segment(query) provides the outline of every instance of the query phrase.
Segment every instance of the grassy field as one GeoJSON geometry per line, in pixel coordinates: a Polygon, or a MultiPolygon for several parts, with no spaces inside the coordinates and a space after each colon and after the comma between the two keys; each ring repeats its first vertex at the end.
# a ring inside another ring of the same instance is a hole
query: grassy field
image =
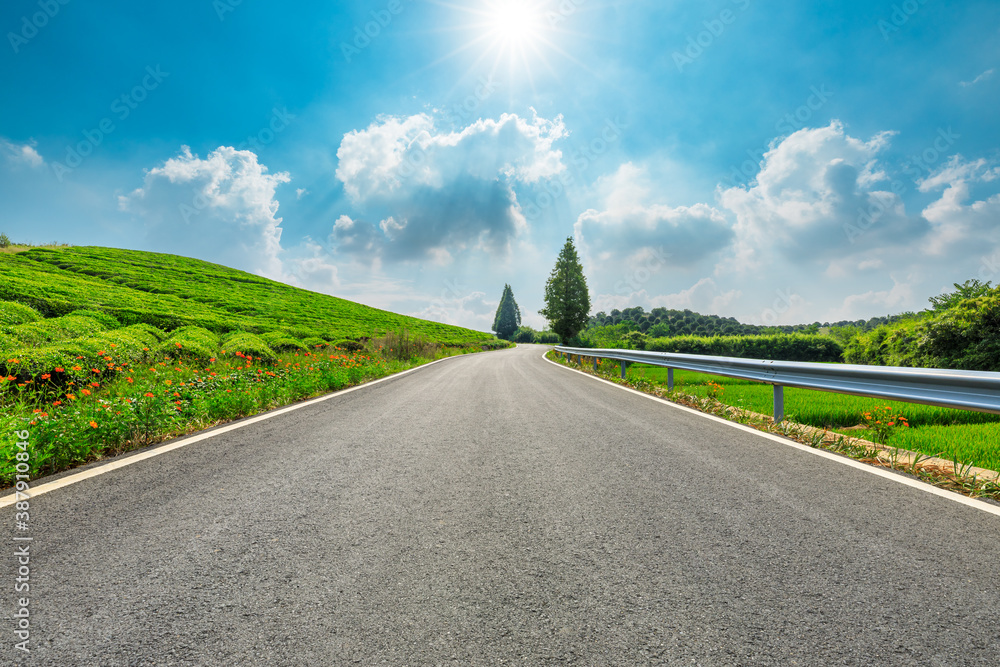
{"type": "MultiPolygon", "coordinates": [[[[865,414],[887,406],[893,415],[904,415],[910,427],[895,426],[891,428],[885,444],[993,470],[1000,470],[1000,416],[982,413],[852,396],[795,388],[785,388],[785,408],[787,417],[795,422],[828,429],[861,438],[871,439],[875,436],[866,426],[865,414]]],[[[712,392],[720,402],[769,415],[773,413],[773,390],[771,386],[749,381],[701,374],[685,371],[675,371],[675,388],[695,396],[707,396],[712,392]]],[[[658,384],[666,385],[668,369],[636,365],[628,370],[629,379],[643,378],[658,384]]]]}
{"type": "Polygon", "coordinates": [[[303,337],[314,336],[330,341],[365,337],[405,328],[415,335],[423,335],[441,344],[467,345],[493,335],[405,316],[297,288],[223,266],[171,255],[95,247],[50,247],[0,255],[0,301],[14,301],[31,306],[45,317],[57,317],[78,310],[94,310],[109,314],[125,326],[142,323],[170,331],[185,325],[196,325],[214,332],[245,331],[257,334],[292,328],[303,337]]]}
{"type": "Polygon", "coordinates": [[[36,477],[228,420],[235,419],[396,372],[449,355],[508,346],[489,334],[404,316],[296,288],[222,266],[176,256],[102,248],[47,247],[0,253],[0,484],[10,484],[18,473],[36,477]],[[18,448],[26,433],[29,445],[18,448]]]}

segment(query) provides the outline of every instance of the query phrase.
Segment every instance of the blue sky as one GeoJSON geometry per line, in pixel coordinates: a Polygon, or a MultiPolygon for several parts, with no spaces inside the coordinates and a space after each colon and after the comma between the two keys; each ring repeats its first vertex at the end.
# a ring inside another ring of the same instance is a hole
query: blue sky
{"type": "Polygon", "coordinates": [[[566,237],[577,238],[596,311],[630,306],[686,308],[765,324],[840,320],[922,309],[928,296],[966,279],[1000,280],[1000,31],[1000,5],[994,2],[861,2],[525,0],[318,2],[277,3],[260,0],[181,0],[168,4],[12,0],[1,9],[0,82],[0,229],[16,241],[103,245],[178,253],[227,264],[305,287],[400,312],[487,330],[505,282],[511,284],[527,323],[539,327],[544,282],[566,237]]]}

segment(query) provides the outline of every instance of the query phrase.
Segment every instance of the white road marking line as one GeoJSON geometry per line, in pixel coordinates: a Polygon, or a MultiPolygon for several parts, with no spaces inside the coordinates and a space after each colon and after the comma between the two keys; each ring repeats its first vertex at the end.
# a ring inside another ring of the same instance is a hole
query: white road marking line
{"type": "Polygon", "coordinates": [[[102,465],[31,488],[19,498],[17,493],[0,498],[0,509],[13,505],[18,499],[31,498],[95,477],[108,473],[207,439],[307,407],[414,372],[439,363],[468,355],[459,355],[442,359],[376,380],[342,390],[300,403],[248,418],[236,423],[186,437],[166,445],[119,460],[112,460],[102,465]]]}
{"type": "Polygon", "coordinates": [[[815,449],[789,439],[765,432],[675,403],[650,394],[645,393],[609,381],[582,371],[562,365],[549,359],[543,354],[543,360],[556,366],[651,400],[661,404],[715,421],[729,426],[782,444],[898,483],[916,489],[995,515],[1000,517],[1000,507],[919,481],[888,470],[867,464],[821,449],[815,449]]]}

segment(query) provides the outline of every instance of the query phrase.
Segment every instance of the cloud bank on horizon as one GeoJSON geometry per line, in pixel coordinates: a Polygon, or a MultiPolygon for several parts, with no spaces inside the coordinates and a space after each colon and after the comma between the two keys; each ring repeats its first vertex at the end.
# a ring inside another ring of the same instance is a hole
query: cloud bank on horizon
{"type": "Polygon", "coordinates": [[[302,3],[293,8],[228,3],[225,11],[185,0],[157,12],[155,33],[140,33],[152,9],[95,4],[108,20],[96,25],[74,3],[35,26],[36,5],[18,0],[0,10],[9,41],[0,80],[13,95],[0,118],[0,231],[19,241],[112,245],[194,256],[407,314],[488,331],[503,284],[511,283],[527,324],[540,327],[543,283],[566,236],[576,237],[597,311],[631,306],[685,308],[765,324],[857,319],[923,308],[928,297],[969,278],[1000,281],[1000,129],[993,119],[1000,91],[993,73],[1000,54],[1000,6],[982,1],[951,8],[926,2],[900,15],[891,3],[846,2],[822,10],[770,2],[634,3],[595,0],[447,3],[384,2],[302,3]],[[81,42],[116,44],[116,50],[82,50],[81,42]],[[254,48],[265,41],[285,48],[254,48]]]}

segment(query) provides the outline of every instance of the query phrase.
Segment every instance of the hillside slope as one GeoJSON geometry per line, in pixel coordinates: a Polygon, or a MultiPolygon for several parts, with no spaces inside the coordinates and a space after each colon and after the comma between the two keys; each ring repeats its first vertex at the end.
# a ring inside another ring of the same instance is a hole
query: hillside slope
{"type": "Polygon", "coordinates": [[[0,254],[0,301],[16,302],[30,306],[46,318],[59,317],[80,310],[97,311],[113,316],[123,326],[146,324],[168,331],[192,324],[219,334],[236,331],[259,334],[282,330],[300,339],[318,337],[328,341],[363,338],[405,328],[413,335],[422,335],[444,345],[465,345],[493,337],[489,334],[395,314],[334,297],[296,288],[252,274],[203,261],[165,254],[95,247],[38,248],[15,254],[0,254]]]}

